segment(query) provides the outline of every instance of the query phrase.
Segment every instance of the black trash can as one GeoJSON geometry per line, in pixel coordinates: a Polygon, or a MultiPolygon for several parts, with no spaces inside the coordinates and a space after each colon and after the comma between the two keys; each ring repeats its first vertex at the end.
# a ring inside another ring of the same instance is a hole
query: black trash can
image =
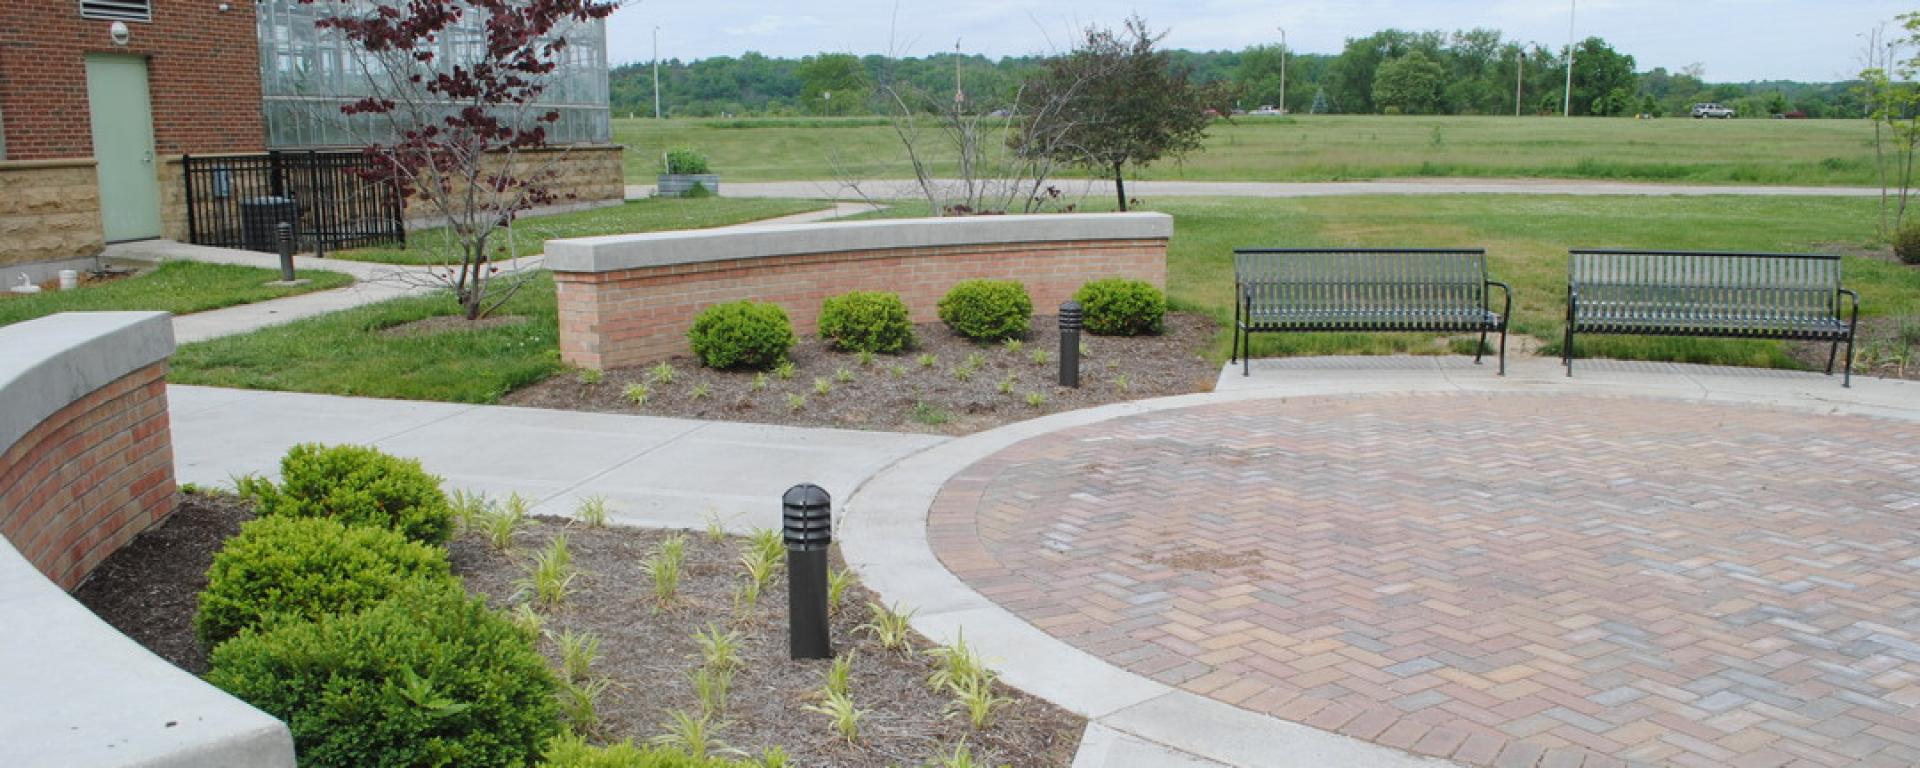
{"type": "Polygon", "coordinates": [[[277,228],[280,223],[289,223],[294,229],[294,242],[299,242],[298,220],[299,214],[297,201],[291,197],[275,196],[262,196],[244,199],[240,203],[244,243],[247,250],[272,253],[277,252],[277,228]]]}

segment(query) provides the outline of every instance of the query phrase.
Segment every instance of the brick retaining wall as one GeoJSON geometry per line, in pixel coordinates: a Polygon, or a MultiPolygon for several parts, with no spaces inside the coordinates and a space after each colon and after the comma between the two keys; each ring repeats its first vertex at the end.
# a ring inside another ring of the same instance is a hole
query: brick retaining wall
{"type": "Polygon", "coordinates": [[[562,359],[570,365],[596,369],[637,365],[689,352],[685,334],[697,314],[708,305],[747,298],[783,305],[799,333],[814,333],[823,299],[857,289],[901,293],[916,323],[937,320],[936,303],[957,281],[978,278],[1012,279],[1025,283],[1038,313],[1048,314],[1088,280],[1113,277],[1140,279],[1164,288],[1171,220],[1160,214],[1089,214],[1076,216],[997,217],[962,220],[908,220],[818,224],[759,230],[724,229],[549,242],[549,263],[557,283],[562,359]]]}

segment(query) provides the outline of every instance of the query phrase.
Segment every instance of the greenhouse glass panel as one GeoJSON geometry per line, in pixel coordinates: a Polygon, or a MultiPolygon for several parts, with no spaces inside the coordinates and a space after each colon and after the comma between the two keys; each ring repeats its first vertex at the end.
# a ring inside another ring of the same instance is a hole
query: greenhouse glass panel
{"type": "MultiPolygon", "coordinates": [[[[383,76],[376,61],[356,55],[357,49],[338,32],[318,28],[316,21],[339,12],[346,2],[303,3],[298,0],[258,0],[257,13],[263,104],[269,147],[276,149],[360,146],[390,138],[385,119],[377,116],[346,116],[340,108],[371,93],[370,83],[383,76]]],[[[604,144],[610,142],[609,93],[604,22],[598,20],[568,28],[567,43],[543,95],[529,113],[557,111],[562,119],[548,127],[548,141],[554,144],[604,144]]],[[[482,23],[470,17],[439,41],[438,61],[456,63],[474,55],[481,45],[482,23]]],[[[375,3],[357,0],[352,7],[369,8],[375,3]]]]}

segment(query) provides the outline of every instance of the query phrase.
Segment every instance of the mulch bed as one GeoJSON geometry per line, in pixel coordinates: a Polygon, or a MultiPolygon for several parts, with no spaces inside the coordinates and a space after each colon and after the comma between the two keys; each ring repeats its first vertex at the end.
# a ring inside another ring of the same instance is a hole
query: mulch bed
{"type": "MultiPolygon", "coordinates": [[[[1855,374],[1894,379],[1920,380],[1920,345],[1912,337],[1915,328],[1920,328],[1920,317],[1875,317],[1861,319],[1857,330],[1855,374]],[[1899,359],[1898,352],[1905,349],[1905,361],[1899,359]]],[[[1831,345],[1827,343],[1795,343],[1791,349],[1793,357],[1814,370],[1824,370],[1831,345]]],[[[1836,367],[1836,372],[1845,364],[1842,360],[1836,367]]],[[[1843,344],[1841,355],[1846,352],[1843,344]]]]}
{"type": "Polygon", "coordinates": [[[1055,412],[1152,397],[1210,391],[1220,371],[1200,354],[1213,339],[1217,326],[1209,317],[1170,312],[1160,336],[1125,338],[1082,334],[1081,388],[1058,387],[1059,335],[1057,317],[1037,316],[1018,350],[969,342],[936,322],[915,327],[916,347],[900,355],[878,355],[864,367],[855,354],[836,351],[816,337],[802,338],[790,355],[795,374],[787,380],[768,373],[765,390],[752,390],[755,372],[709,370],[689,356],[666,361],[675,369],[671,384],[657,381],[652,365],[606,370],[596,384],[577,376],[558,376],[508,395],[504,402],[523,406],[805,426],[966,434],[1055,412]],[[630,384],[644,383],[649,389],[645,403],[636,407],[625,395],[630,384]],[[954,372],[975,354],[981,362],[965,381],[954,372]],[[816,380],[826,380],[831,390],[823,396],[815,390],[816,380]],[[921,366],[920,355],[934,355],[935,365],[921,366]],[[805,396],[804,406],[794,409],[790,397],[805,396]],[[1036,407],[1027,398],[1037,392],[1045,399],[1036,407]],[[1036,351],[1046,353],[1045,363],[1033,360],[1036,351]],[[843,370],[852,376],[850,381],[835,380],[843,370]],[[1011,376],[1009,392],[1000,389],[1011,376]]]}
{"type": "MultiPolygon", "coordinates": [[[[862,744],[849,746],[835,735],[826,716],[804,710],[824,684],[830,662],[788,660],[784,576],[776,577],[750,615],[735,616],[732,591],[746,578],[739,559],[745,540],[690,532],[680,600],[664,611],[656,605],[640,562],[672,531],[589,527],[557,518],[535,518],[518,534],[512,554],[497,553],[475,534],[458,537],[449,547],[455,570],[474,592],[505,608],[511,601],[533,555],[564,531],[580,573],[565,604],[545,611],[547,631],[591,632],[601,638],[601,655],[592,672],[615,682],[597,706],[603,721],[595,741],[646,740],[661,732],[671,710],[698,711],[698,700],[686,675],[698,662],[693,633],[712,623],[741,633],[744,668],[735,677],[719,741],[754,755],[771,746],[783,747],[798,764],[859,768],[922,764],[964,742],[979,765],[1069,766],[1086,721],[1046,702],[1002,686],[1001,694],[1013,697],[986,730],[975,732],[964,719],[946,716],[948,697],[929,691],[924,682],[933,666],[928,656],[885,651],[856,627],[870,619],[866,604],[876,598],[856,584],[849,588],[831,628],[835,650],[856,653],[850,690],[857,707],[871,710],[862,723],[862,744]]],[[[215,551],[251,514],[248,503],[231,496],[183,493],[177,512],[166,524],[143,534],[100,566],[74,596],[116,628],[181,668],[204,674],[207,655],[195,639],[191,622],[215,551]]],[[[543,648],[558,663],[552,642],[543,648]]],[[[931,645],[916,635],[917,650],[931,645]]]]}

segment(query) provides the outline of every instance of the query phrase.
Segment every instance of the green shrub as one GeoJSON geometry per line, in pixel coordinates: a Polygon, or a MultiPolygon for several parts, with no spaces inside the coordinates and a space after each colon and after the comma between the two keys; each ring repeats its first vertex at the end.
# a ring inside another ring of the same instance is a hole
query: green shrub
{"type": "Polygon", "coordinates": [[[239,492],[254,499],[259,516],[327,517],[348,525],[363,525],[395,529],[412,539],[431,544],[443,544],[452,533],[454,512],[441,487],[441,479],[424,471],[417,460],[397,458],[369,447],[346,445],[328,447],[312,443],[293,446],[282,460],[280,485],[259,477],[241,478],[239,492]]]}
{"type": "Polygon", "coordinates": [[[836,348],[843,351],[887,353],[899,353],[913,342],[913,331],[907,306],[898,294],[885,292],[869,292],[855,291],[828,298],[823,304],[819,322],[819,332],[823,338],[831,340],[836,348]]]}
{"type": "Polygon", "coordinates": [[[1893,246],[1894,252],[1901,262],[1912,265],[1920,265],[1920,224],[1909,224],[1900,228],[1894,237],[1893,246]]]}
{"type": "Polygon", "coordinates": [[[688,148],[677,148],[667,151],[665,159],[665,172],[669,174],[690,175],[707,174],[711,173],[708,159],[704,154],[688,148]]]}
{"type": "Polygon", "coordinates": [[[1032,312],[1031,299],[1021,282],[1006,280],[967,280],[957,284],[938,302],[938,315],[943,322],[956,332],[974,341],[995,341],[1024,335],[1028,331],[1032,312]]]}
{"type": "Polygon", "coordinates": [[[758,762],[738,761],[715,757],[702,759],[690,756],[682,750],[666,747],[636,747],[631,740],[603,747],[590,746],[581,738],[570,733],[564,733],[547,743],[539,768],[757,768],[765,764],[758,762]]]}
{"type": "Polygon", "coordinates": [[[1106,279],[1085,283],[1075,294],[1073,299],[1083,307],[1085,330],[1096,335],[1129,336],[1160,333],[1163,329],[1167,304],[1164,292],[1144,281],[1124,279],[1106,279]]]}
{"type": "Polygon", "coordinates": [[[312,621],[328,614],[359,612],[395,594],[399,589],[416,581],[452,581],[445,550],[419,543],[389,529],[345,525],[330,519],[279,516],[250,521],[219,550],[208,573],[209,585],[200,593],[195,625],[204,647],[211,648],[249,628],[265,627],[284,617],[312,621]]]}
{"type": "Polygon", "coordinates": [[[315,622],[286,622],[266,632],[248,631],[214,649],[208,681],[289,724],[302,768],[381,766],[526,766],[537,756],[540,746],[557,732],[556,682],[536,648],[533,633],[486,607],[483,599],[469,598],[458,586],[417,584],[359,614],[326,615],[315,622]]]}
{"type": "Polygon", "coordinates": [[[789,318],[782,308],[774,304],[749,301],[740,301],[709,306],[698,315],[687,334],[692,350],[707,366],[719,369],[742,367],[765,369],[784,361],[796,341],[789,318]]]}

